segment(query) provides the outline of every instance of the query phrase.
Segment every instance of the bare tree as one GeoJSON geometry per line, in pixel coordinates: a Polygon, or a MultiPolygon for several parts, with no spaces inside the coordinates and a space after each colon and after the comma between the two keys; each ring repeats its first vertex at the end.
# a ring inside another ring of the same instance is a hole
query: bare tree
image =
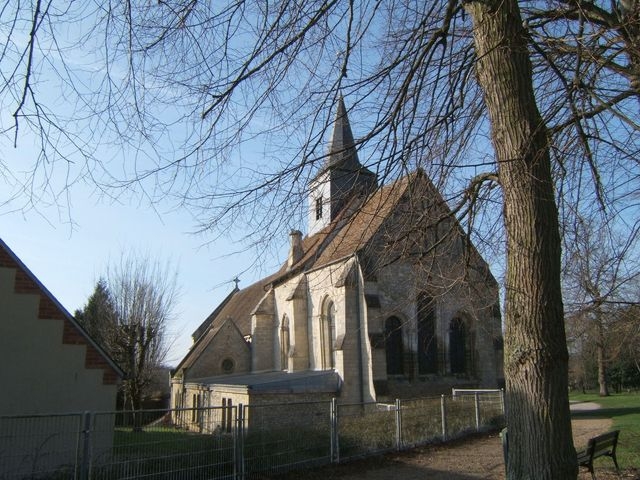
{"type": "Polygon", "coordinates": [[[120,262],[110,267],[107,277],[116,321],[107,338],[108,350],[127,374],[122,386],[126,405],[133,410],[139,410],[144,396],[156,370],[161,367],[167,353],[168,347],[166,328],[173,315],[177,294],[176,275],[168,266],[164,266],[148,257],[130,254],[121,256],[120,262]]]}
{"type": "Polygon", "coordinates": [[[635,382],[633,386],[636,388],[640,387],[640,328],[638,328],[640,324],[640,302],[636,302],[635,304],[619,308],[617,312],[618,320],[613,338],[616,358],[621,359],[621,363],[623,367],[631,367],[628,369],[634,369],[635,382]]]}
{"type": "Polygon", "coordinates": [[[635,261],[637,233],[631,230],[623,239],[617,231],[612,231],[613,222],[604,222],[601,215],[595,213],[589,219],[576,215],[575,223],[565,229],[565,244],[564,289],[567,300],[566,305],[568,313],[572,318],[574,334],[595,346],[598,371],[599,395],[604,396],[610,395],[607,380],[607,365],[613,358],[614,351],[609,340],[615,329],[613,324],[618,316],[616,311],[621,305],[633,303],[635,295],[634,287],[640,275],[640,269],[635,261]]]}
{"type": "Polygon", "coordinates": [[[95,340],[99,343],[127,373],[121,387],[124,407],[139,411],[143,399],[156,379],[168,351],[166,328],[172,317],[177,295],[176,275],[168,265],[163,266],[149,257],[131,254],[121,256],[120,261],[109,268],[107,279],[101,278],[97,283],[94,291],[83,308],[76,310],[75,317],[95,340]]]}
{"type": "Polygon", "coordinates": [[[638,346],[640,341],[638,311],[637,302],[628,304],[618,303],[605,305],[599,324],[594,317],[581,312],[567,318],[570,343],[572,384],[585,390],[602,382],[603,369],[600,364],[604,358],[605,389],[608,394],[612,388],[618,393],[624,388],[638,388],[640,384],[640,358],[638,346]]]}
{"type": "Polygon", "coordinates": [[[126,179],[107,179],[111,185],[142,188],[152,199],[176,194],[182,204],[201,209],[203,229],[224,229],[233,222],[252,224],[258,241],[289,229],[307,183],[327,154],[320,148],[329,122],[329,108],[343,92],[368,133],[357,142],[369,166],[384,180],[420,166],[428,172],[469,226],[495,224],[494,211],[502,211],[507,252],[505,366],[507,385],[507,419],[510,430],[508,478],[575,479],[578,467],[572,442],[567,393],[567,352],[563,319],[558,202],[565,218],[568,205],[597,205],[611,215],[635,206],[630,194],[637,186],[637,55],[638,7],[634,1],[627,11],[609,10],[593,3],[568,0],[556,2],[507,0],[433,1],[387,0],[358,2],[337,0],[215,3],[183,0],[153,3],[118,2],[56,10],[54,4],[35,1],[28,7],[7,5],[2,13],[8,41],[4,50],[2,106],[14,113],[2,129],[17,139],[21,128],[31,127],[43,138],[42,162],[46,185],[56,159],[68,159],[62,142],[75,144],[84,162],[63,164],[73,178],[114,171],[92,155],[93,141],[118,141],[137,153],[135,165],[125,163],[126,179]],[[56,115],[39,100],[38,73],[58,73],[64,98],[73,96],[74,115],[56,115]],[[234,162],[240,147],[259,137],[268,146],[261,161],[234,162]],[[88,47],[96,54],[80,79],[64,59],[88,47]],[[64,20],[79,28],[79,43],[55,41],[64,20]],[[174,138],[175,151],[162,151],[162,137],[174,138]],[[17,28],[28,33],[22,43],[14,33],[17,28]],[[78,118],[91,118],[89,126],[76,124],[78,118]],[[256,215],[256,211],[282,215],[256,215]]]}

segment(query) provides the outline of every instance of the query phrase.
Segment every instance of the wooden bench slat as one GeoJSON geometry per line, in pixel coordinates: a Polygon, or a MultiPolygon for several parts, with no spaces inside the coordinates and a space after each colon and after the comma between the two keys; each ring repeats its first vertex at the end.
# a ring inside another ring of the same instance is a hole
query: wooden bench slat
{"type": "Polygon", "coordinates": [[[594,457],[606,455],[608,455],[612,453],[612,448],[608,447],[606,448],[599,448],[595,450],[594,451],[594,457]]]}
{"type": "Polygon", "coordinates": [[[609,456],[613,461],[618,472],[619,472],[619,469],[615,453],[617,445],[620,430],[609,432],[589,439],[587,448],[584,450],[577,453],[579,467],[580,466],[586,467],[591,473],[593,479],[596,480],[593,464],[594,459],[604,456],[609,456]]]}
{"type": "Polygon", "coordinates": [[[590,460],[591,456],[590,452],[584,451],[580,451],[582,452],[578,452],[578,462],[581,466],[583,462],[588,461],[590,460]]]}

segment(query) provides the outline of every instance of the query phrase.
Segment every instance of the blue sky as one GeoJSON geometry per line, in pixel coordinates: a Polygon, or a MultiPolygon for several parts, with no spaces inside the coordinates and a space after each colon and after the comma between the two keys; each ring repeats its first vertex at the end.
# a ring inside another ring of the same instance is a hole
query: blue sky
{"type": "MultiPolygon", "coordinates": [[[[17,70],[15,90],[5,90],[0,98],[0,213],[0,236],[71,314],[85,304],[98,279],[106,274],[108,263],[131,251],[146,254],[161,263],[170,262],[176,269],[180,294],[175,310],[175,319],[169,326],[170,351],[166,363],[175,366],[191,345],[191,333],[234,287],[233,277],[240,277],[240,288],[246,287],[279,266],[280,260],[272,256],[256,259],[256,252],[226,238],[215,239],[212,234],[196,236],[197,222],[188,210],[175,208],[180,199],[155,196],[152,205],[142,188],[154,189],[153,178],[148,184],[123,191],[111,190],[100,192],[99,185],[133,177],[135,167],[142,171],[153,163],[153,152],[133,149],[121,149],[89,121],[75,127],[81,134],[67,137],[48,125],[44,127],[52,143],[47,147],[50,158],[41,157],[41,140],[25,116],[17,129],[12,115],[18,104],[23,66],[13,63],[25,58],[21,53],[26,46],[27,33],[18,29],[29,27],[29,8],[27,4],[20,22],[3,59],[3,71],[17,70]],[[78,142],[91,158],[86,162],[69,139],[78,142]],[[64,159],[51,154],[58,148],[64,159]]],[[[72,66],[74,78],[81,90],[92,86],[92,75],[100,76],[93,57],[67,40],[65,28],[91,27],[91,23],[67,25],[63,22],[55,25],[59,41],[63,43],[64,61],[55,49],[47,49],[50,38],[46,29],[41,32],[32,82],[45,111],[57,121],[68,122],[73,129],[76,116],[74,96],[65,90],[57,76],[67,71],[61,65],[72,66]]],[[[170,133],[188,136],[191,124],[179,123],[166,131],[155,147],[164,154],[174,151],[170,133]]],[[[246,153],[250,162],[261,160],[255,151],[246,153]]],[[[236,235],[246,233],[244,225],[237,225],[236,235]]],[[[175,112],[165,111],[169,122],[175,112]]],[[[286,245],[287,237],[279,245],[286,245]]],[[[69,38],[74,41],[76,32],[69,38]]]]}
{"type": "MultiPolygon", "coordinates": [[[[118,259],[122,252],[133,251],[148,253],[155,259],[171,262],[176,267],[181,295],[175,311],[176,317],[169,327],[169,341],[173,344],[166,362],[174,366],[186,352],[191,344],[190,334],[232,289],[234,276],[238,275],[241,281],[240,288],[245,287],[262,276],[269,265],[252,267],[253,252],[242,252],[242,246],[223,239],[207,245],[208,237],[193,234],[195,223],[185,211],[155,212],[147,205],[114,204],[100,201],[82,189],[74,188],[71,193],[73,202],[69,211],[74,227],[46,210],[31,210],[24,212],[0,212],[0,236],[50,291],[71,313],[83,306],[93,289],[98,278],[105,273],[110,259],[118,259]]],[[[0,191],[7,192],[10,186],[0,180],[0,191]]]]}
{"type": "MultiPolygon", "coordinates": [[[[74,6],[80,11],[78,17],[90,21],[77,23],[55,23],[49,33],[46,22],[40,34],[32,82],[48,113],[63,126],[68,125],[74,133],[44,125],[52,145],[47,146],[48,152],[59,148],[62,158],[41,158],[38,137],[31,132],[26,115],[18,129],[11,114],[17,107],[25,45],[30,19],[27,8],[4,58],[7,72],[17,64],[15,89],[0,98],[0,124],[3,128],[0,143],[0,236],[70,312],[83,306],[100,276],[105,274],[110,260],[130,251],[143,252],[162,262],[169,261],[175,263],[181,293],[175,320],[169,327],[169,341],[173,343],[167,363],[174,366],[186,352],[191,342],[190,334],[233,288],[232,278],[239,275],[241,288],[276,269],[284,258],[288,238],[272,239],[270,247],[279,252],[279,258],[273,258],[267,250],[254,266],[255,250],[243,252],[244,245],[234,243],[225,237],[193,235],[197,222],[187,210],[174,208],[179,199],[163,199],[174,179],[172,169],[144,183],[148,192],[131,190],[122,195],[114,189],[106,194],[118,196],[118,203],[100,195],[96,185],[130,178],[156,166],[157,155],[172,162],[210,126],[199,118],[181,118],[182,109],[194,106],[188,99],[173,107],[181,92],[150,88],[146,92],[153,98],[154,91],[164,101],[145,112],[161,117],[167,128],[144,130],[148,136],[143,140],[127,129],[129,109],[111,111],[117,122],[123,114],[126,120],[116,129],[103,117],[105,124],[91,116],[93,103],[78,101],[77,92],[104,108],[105,96],[89,94],[96,85],[103,85],[105,71],[93,49],[100,51],[102,36],[82,37],[89,45],[75,43],[78,29],[91,28],[91,19],[84,17],[83,8],[95,9],[80,2],[74,6]],[[73,140],[92,160],[86,162],[69,140],[73,140]],[[50,42],[54,35],[62,45],[59,52],[50,42]],[[122,142],[130,148],[118,149],[119,134],[127,137],[122,142]],[[74,85],[76,92],[59,79],[60,74],[74,85]],[[13,132],[18,132],[18,149],[13,146],[13,132]],[[144,197],[146,193],[156,202],[152,208],[144,197]]],[[[257,115],[246,132],[242,148],[220,151],[215,159],[208,158],[208,150],[188,161],[204,160],[206,168],[186,170],[186,179],[178,175],[177,186],[171,193],[180,196],[181,188],[192,186],[191,172],[201,188],[188,190],[192,195],[209,194],[214,187],[222,188],[222,194],[259,173],[281,169],[297,152],[300,139],[305,140],[307,125],[286,120],[282,145],[288,149],[275,151],[266,143],[252,143],[254,133],[267,130],[262,139],[269,137],[270,115],[257,115]]],[[[246,234],[256,216],[270,213],[249,208],[242,218],[233,217],[236,236],[246,234]]],[[[366,118],[352,118],[355,136],[367,132],[366,118]]],[[[269,218],[269,222],[306,231],[304,225],[296,225],[291,219],[269,218]]],[[[110,79],[127,79],[125,72],[111,65],[110,79]]],[[[328,110],[314,120],[320,126],[335,113],[328,110]]],[[[217,126],[233,125],[236,119],[231,115],[217,126]]],[[[33,105],[27,102],[26,113],[33,112],[33,105]]],[[[205,210],[209,205],[205,196],[201,203],[205,210]]]]}

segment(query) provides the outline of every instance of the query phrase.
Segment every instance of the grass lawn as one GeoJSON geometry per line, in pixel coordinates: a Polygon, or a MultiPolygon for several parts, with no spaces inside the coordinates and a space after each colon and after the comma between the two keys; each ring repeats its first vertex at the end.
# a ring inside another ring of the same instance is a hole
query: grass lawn
{"type": "Polygon", "coordinates": [[[585,411],[578,411],[573,413],[573,418],[611,418],[613,422],[613,429],[621,430],[617,453],[618,461],[622,469],[634,467],[640,467],[640,394],[634,393],[613,394],[608,397],[600,397],[597,393],[577,394],[571,393],[570,401],[593,402],[602,406],[599,410],[585,411]]]}

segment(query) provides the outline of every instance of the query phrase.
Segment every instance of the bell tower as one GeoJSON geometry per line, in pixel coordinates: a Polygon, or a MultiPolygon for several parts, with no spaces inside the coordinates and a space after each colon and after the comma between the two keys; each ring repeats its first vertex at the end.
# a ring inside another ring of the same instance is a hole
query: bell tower
{"type": "Polygon", "coordinates": [[[339,96],[333,130],[327,160],[320,171],[309,184],[308,203],[309,201],[308,214],[309,235],[316,233],[329,224],[345,206],[352,197],[358,195],[367,195],[377,188],[377,179],[375,174],[362,165],[359,161],[352,132],[343,98],[339,96]]]}

